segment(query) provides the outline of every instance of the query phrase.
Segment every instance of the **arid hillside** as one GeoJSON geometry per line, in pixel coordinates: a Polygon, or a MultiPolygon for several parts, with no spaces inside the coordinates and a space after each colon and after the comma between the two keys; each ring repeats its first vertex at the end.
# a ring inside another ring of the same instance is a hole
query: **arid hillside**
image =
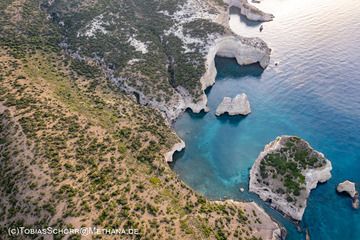
{"type": "MultiPolygon", "coordinates": [[[[142,19],[145,23],[149,17],[143,11],[147,8],[174,8],[180,1],[157,1],[144,7],[146,1],[73,1],[8,0],[0,2],[0,233],[1,239],[14,239],[6,234],[9,227],[22,226],[37,228],[51,226],[60,228],[67,227],[96,226],[110,228],[135,228],[140,230],[140,235],[124,237],[140,239],[249,239],[270,238],[277,225],[255,205],[231,202],[210,202],[184,185],[171,170],[162,155],[178,140],[159,111],[140,105],[133,96],[122,90],[110,78],[103,65],[96,61],[93,52],[101,53],[108,67],[113,62],[113,75],[133,72],[135,65],[139,70],[137,79],[144,88],[151,86],[152,91],[162,92],[162,88],[152,83],[156,82],[165,86],[164,96],[170,96],[166,89],[170,89],[165,66],[170,55],[166,55],[166,44],[161,43],[157,33],[149,34],[157,29],[147,28],[149,35],[138,32],[138,38],[153,36],[158,45],[149,43],[149,59],[155,59],[152,72],[140,61],[131,68],[127,67],[135,49],[114,40],[97,38],[97,43],[82,37],[80,42],[74,39],[75,33],[85,31],[90,20],[104,12],[101,7],[114,11],[114,2],[135,16],[134,24],[142,19]],[[81,48],[81,54],[90,58],[83,59],[74,55],[81,48]],[[61,22],[68,26],[73,27],[61,28],[61,22]],[[158,65],[156,61],[162,61],[164,65],[158,65]],[[64,48],[64,39],[68,47],[64,48]]],[[[19,236],[15,239],[42,239],[38,236],[19,236]]],[[[97,239],[114,238],[111,236],[96,236],[97,239]]],[[[78,234],[67,239],[83,239],[78,234]]],[[[54,239],[61,239],[66,236],[58,235],[54,239]]],[[[169,26],[173,23],[162,20],[169,26]]],[[[151,24],[155,27],[162,27],[157,24],[151,24]]]]}

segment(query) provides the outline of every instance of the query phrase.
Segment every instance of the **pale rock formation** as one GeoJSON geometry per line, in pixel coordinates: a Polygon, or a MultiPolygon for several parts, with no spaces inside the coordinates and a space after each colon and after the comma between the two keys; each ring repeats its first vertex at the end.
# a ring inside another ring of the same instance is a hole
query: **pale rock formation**
{"type": "MultiPolygon", "coordinates": [[[[185,89],[181,87],[177,87],[172,93],[169,101],[158,101],[127,85],[120,79],[113,79],[114,82],[119,82],[120,87],[129,93],[136,93],[139,98],[139,103],[159,110],[169,124],[173,121],[187,108],[191,109],[194,113],[198,113],[202,111],[208,112],[207,97],[203,90],[215,84],[215,78],[217,73],[214,60],[215,56],[235,58],[240,65],[245,65],[255,63],[259,63],[262,68],[266,68],[269,64],[271,49],[267,46],[265,42],[258,38],[246,38],[233,34],[229,27],[229,13],[227,9],[207,1],[188,0],[178,11],[171,13],[165,11],[161,12],[174,20],[173,26],[169,29],[164,30],[165,35],[174,35],[180,39],[183,43],[182,47],[185,53],[195,51],[193,44],[198,45],[197,49],[201,52],[204,57],[205,63],[205,71],[200,80],[202,95],[196,99],[185,89]],[[225,34],[209,34],[207,40],[192,37],[188,34],[184,34],[184,25],[196,19],[202,19],[217,23],[225,27],[225,34]]],[[[266,21],[270,20],[272,15],[263,13],[251,5],[245,0],[226,0],[225,3],[229,6],[240,7],[250,19],[266,21]]],[[[146,50],[143,47],[138,50],[146,50]]],[[[140,47],[140,44],[135,45],[140,47]]]]}
{"type": "MultiPolygon", "coordinates": [[[[77,33],[77,37],[81,36],[92,37],[96,37],[96,34],[100,33],[103,34],[107,34],[106,28],[104,27],[109,25],[109,23],[103,21],[104,16],[102,14],[96,17],[87,24],[82,31],[77,33]]],[[[62,25],[64,24],[62,21],[62,25]]]]}
{"type": "Polygon", "coordinates": [[[272,14],[266,13],[260,10],[256,7],[251,4],[249,4],[247,0],[225,0],[225,1],[229,6],[230,7],[236,7],[240,9],[240,13],[245,16],[246,16],[247,19],[254,21],[272,21],[274,17],[274,15],[272,14]]]}
{"type": "Polygon", "coordinates": [[[175,152],[179,152],[183,150],[185,148],[185,144],[183,140],[180,139],[180,142],[175,143],[169,151],[164,154],[165,161],[168,162],[172,162],[173,160],[173,155],[175,152]]]}
{"type": "Polygon", "coordinates": [[[359,195],[355,187],[355,183],[347,180],[343,182],[339,184],[338,183],[337,190],[339,193],[344,192],[346,192],[352,199],[352,205],[355,209],[359,208],[359,202],[358,195],[359,195]]]}
{"type": "Polygon", "coordinates": [[[343,182],[338,184],[337,189],[338,192],[345,192],[349,194],[352,198],[354,198],[357,192],[355,188],[355,183],[351,182],[347,180],[343,182]]]}
{"type": "Polygon", "coordinates": [[[280,211],[294,220],[301,221],[307,204],[307,198],[309,197],[311,190],[315,188],[319,182],[323,183],[330,179],[332,167],[331,162],[325,158],[323,154],[315,150],[304,140],[297,138],[308,150],[312,152],[312,156],[325,163],[317,167],[308,167],[300,171],[305,178],[305,184],[304,188],[296,198],[296,202],[290,202],[286,199],[286,195],[276,191],[279,187],[283,187],[283,183],[277,179],[273,179],[269,176],[268,178],[270,179],[268,184],[264,184],[259,180],[260,174],[260,167],[261,163],[268,154],[277,153],[284,149],[289,138],[295,138],[291,136],[281,136],[265,146],[264,150],[261,152],[251,168],[250,172],[249,191],[258,194],[261,199],[265,201],[269,201],[272,207],[280,211]]]}
{"type": "Polygon", "coordinates": [[[250,104],[249,102],[246,94],[243,93],[236,96],[236,97],[232,99],[229,97],[224,97],[222,101],[219,105],[216,110],[216,116],[219,116],[225,113],[227,113],[231,116],[236,115],[247,115],[252,112],[251,111],[250,104]]]}
{"type": "MultiPolygon", "coordinates": [[[[230,36],[219,37],[210,47],[207,55],[206,66],[206,71],[200,80],[202,89],[203,91],[215,83],[215,79],[217,72],[215,65],[215,56],[226,57],[231,58],[235,58],[239,65],[246,65],[255,63],[259,63],[262,68],[266,68],[270,62],[270,58],[271,50],[264,41],[259,38],[247,38],[238,36],[228,35],[230,36]]],[[[193,112],[198,113],[202,110],[208,111],[207,102],[207,95],[203,92],[203,94],[198,102],[195,103],[191,102],[187,105],[193,112]]]]}

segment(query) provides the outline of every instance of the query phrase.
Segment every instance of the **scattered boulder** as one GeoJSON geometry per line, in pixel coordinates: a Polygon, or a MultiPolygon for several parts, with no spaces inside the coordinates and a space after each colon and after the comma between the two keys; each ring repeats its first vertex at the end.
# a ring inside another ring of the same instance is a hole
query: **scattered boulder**
{"type": "Polygon", "coordinates": [[[229,97],[224,97],[222,101],[219,105],[216,110],[216,116],[219,116],[225,113],[227,113],[231,116],[236,115],[247,115],[252,112],[251,111],[250,104],[248,100],[247,95],[244,93],[237,95],[236,97],[232,99],[229,97]]]}

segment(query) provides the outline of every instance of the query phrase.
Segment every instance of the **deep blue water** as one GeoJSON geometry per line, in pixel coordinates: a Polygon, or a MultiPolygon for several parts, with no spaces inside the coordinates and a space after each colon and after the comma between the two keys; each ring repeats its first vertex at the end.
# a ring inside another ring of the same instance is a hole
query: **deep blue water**
{"type": "Polygon", "coordinates": [[[352,210],[350,198],[337,194],[335,190],[337,184],[346,179],[353,181],[360,187],[360,0],[264,0],[259,7],[275,15],[275,21],[263,24],[265,29],[260,33],[258,29],[260,25],[248,22],[239,16],[233,9],[230,24],[234,32],[244,36],[258,36],[265,40],[273,50],[271,64],[264,72],[258,65],[238,66],[233,59],[217,58],[216,63],[218,73],[215,85],[208,91],[209,105],[212,110],[206,114],[194,114],[187,112],[180,117],[174,125],[176,131],[186,144],[186,149],[182,152],[174,155],[176,160],[172,167],[189,186],[212,199],[230,198],[242,200],[254,200],[260,203],[272,216],[285,225],[289,233],[288,240],[304,239],[304,234],[297,232],[293,224],[259,200],[257,196],[246,191],[241,194],[239,187],[248,188],[249,169],[260,152],[266,144],[282,134],[297,135],[308,141],[317,150],[323,152],[333,165],[332,179],[311,192],[302,225],[308,227],[312,238],[316,240],[335,240],[360,239],[360,210],[352,210]],[[242,91],[248,95],[253,113],[246,117],[215,117],[214,111],[224,96],[233,97],[242,91]],[[274,62],[280,63],[275,67],[274,62]]]}

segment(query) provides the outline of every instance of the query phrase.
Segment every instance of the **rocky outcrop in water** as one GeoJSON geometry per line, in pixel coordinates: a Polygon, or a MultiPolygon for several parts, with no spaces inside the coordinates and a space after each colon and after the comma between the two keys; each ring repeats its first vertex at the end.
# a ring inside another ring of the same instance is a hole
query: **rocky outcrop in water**
{"type": "Polygon", "coordinates": [[[347,180],[343,182],[338,184],[337,188],[337,192],[341,193],[344,192],[348,194],[352,199],[352,204],[353,208],[358,209],[359,207],[359,201],[358,197],[359,193],[357,191],[355,187],[355,183],[347,180]]]}
{"type": "Polygon", "coordinates": [[[206,65],[206,71],[200,80],[202,88],[203,93],[199,99],[196,103],[192,102],[188,102],[187,107],[191,109],[193,112],[198,113],[203,110],[208,112],[207,101],[207,97],[204,91],[215,83],[215,79],[217,72],[215,65],[215,56],[226,57],[231,58],[235,58],[239,65],[246,65],[255,63],[259,63],[262,68],[266,68],[270,62],[270,58],[271,50],[264,41],[259,38],[248,38],[237,36],[230,35],[219,38],[210,46],[207,56],[206,65]]]}
{"type": "Polygon", "coordinates": [[[249,191],[258,194],[262,200],[269,202],[272,207],[280,211],[294,220],[301,221],[303,215],[307,204],[307,199],[310,195],[310,191],[315,188],[319,182],[323,183],[330,179],[332,167],[331,162],[325,158],[323,154],[313,149],[306,141],[294,136],[281,136],[267,145],[259,155],[252,167],[250,173],[249,191]]]}
{"type": "Polygon", "coordinates": [[[260,10],[256,7],[251,4],[249,4],[247,0],[225,0],[226,3],[231,7],[236,7],[240,9],[240,13],[245,16],[248,20],[257,21],[263,21],[261,22],[268,21],[272,21],[274,17],[274,15],[272,14],[266,13],[260,10]]]}
{"type": "Polygon", "coordinates": [[[236,115],[247,115],[251,113],[250,102],[249,104],[248,98],[246,94],[242,93],[243,94],[239,94],[234,98],[233,99],[229,97],[224,97],[222,101],[219,105],[216,110],[216,116],[219,116],[225,113],[227,113],[231,116],[236,115]]]}

